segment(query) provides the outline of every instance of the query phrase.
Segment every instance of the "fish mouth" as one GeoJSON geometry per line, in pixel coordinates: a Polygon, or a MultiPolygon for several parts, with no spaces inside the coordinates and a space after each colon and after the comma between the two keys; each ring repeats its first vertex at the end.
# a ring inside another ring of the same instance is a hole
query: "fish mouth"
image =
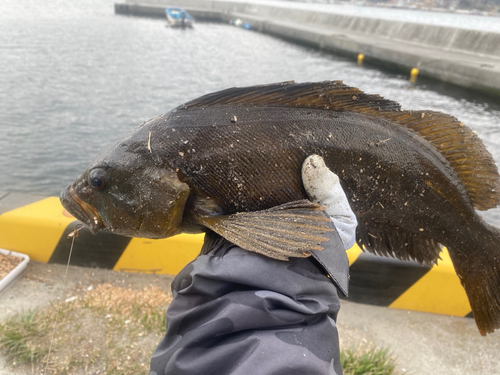
{"type": "Polygon", "coordinates": [[[82,200],[77,194],[72,184],[61,193],[60,200],[65,209],[76,218],[84,223],[94,235],[100,230],[105,228],[100,215],[96,208],[82,200]]]}

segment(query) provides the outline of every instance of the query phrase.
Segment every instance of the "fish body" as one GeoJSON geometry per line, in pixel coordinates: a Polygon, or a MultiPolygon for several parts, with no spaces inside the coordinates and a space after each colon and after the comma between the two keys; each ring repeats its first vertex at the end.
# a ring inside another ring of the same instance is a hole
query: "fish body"
{"type": "Polygon", "coordinates": [[[497,249],[500,232],[482,220],[474,210],[495,207],[499,202],[500,178],[492,158],[476,135],[453,117],[435,112],[404,112],[398,104],[335,82],[306,84],[288,83],[227,90],[202,97],[144,123],[123,140],[99,155],[77,181],[62,193],[61,199],[66,208],[95,231],[102,229],[129,236],[164,238],[183,232],[201,232],[210,229],[246,249],[282,259],[292,256],[308,256],[310,250],[321,250],[322,235],[328,230],[320,207],[307,202],[300,171],[306,157],[313,154],[322,155],[327,166],[337,174],[359,222],[357,233],[358,243],[368,251],[401,259],[414,259],[420,262],[433,262],[438,259],[442,244],[447,247],[458,275],[467,292],[480,332],[486,334],[500,327],[500,253],[497,249]]]}

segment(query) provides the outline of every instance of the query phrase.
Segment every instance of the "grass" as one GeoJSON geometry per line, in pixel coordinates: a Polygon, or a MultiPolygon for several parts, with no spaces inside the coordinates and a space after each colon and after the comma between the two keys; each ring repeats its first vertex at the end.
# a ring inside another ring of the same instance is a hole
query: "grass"
{"type": "MultiPolygon", "coordinates": [[[[106,284],[102,284],[91,290],[80,290],[77,298],[60,304],[58,322],[54,336],[48,368],[45,372],[48,352],[57,312],[56,305],[37,311],[28,311],[14,316],[0,324],[0,348],[8,355],[11,365],[18,367],[19,373],[68,374],[74,375],[87,374],[131,375],[148,373],[150,357],[165,330],[165,310],[172,298],[162,290],[154,287],[137,290],[106,284]]],[[[379,350],[375,348],[361,349],[363,348],[342,350],[341,360],[345,375],[389,375],[394,373],[395,361],[386,349],[379,350]]]]}
{"type": "Polygon", "coordinates": [[[378,349],[374,347],[366,349],[361,348],[357,349],[348,349],[341,351],[341,363],[344,371],[344,375],[390,375],[394,373],[396,365],[396,361],[389,353],[388,349],[378,349]]]}
{"type": "Polygon", "coordinates": [[[0,335],[1,339],[0,344],[6,352],[11,360],[17,364],[21,364],[27,362],[31,363],[39,360],[43,357],[49,349],[37,343],[37,339],[46,335],[48,331],[48,327],[43,318],[42,314],[36,311],[28,311],[12,318],[0,326],[0,335]]]}

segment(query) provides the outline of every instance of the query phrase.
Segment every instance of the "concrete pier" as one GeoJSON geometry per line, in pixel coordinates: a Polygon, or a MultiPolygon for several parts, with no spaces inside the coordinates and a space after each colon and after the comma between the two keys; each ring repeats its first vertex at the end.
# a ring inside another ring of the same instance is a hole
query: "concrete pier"
{"type": "Polygon", "coordinates": [[[238,18],[250,24],[254,30],[333,52],[355,57],[363,53],[365,63],[382,65],[405,72],[409,75],[412,68],[417,68],[422,75],[460,86],[494,95],[500,97],[500,33],[487,32],[446,27],[367,18],[286,8],[286,3],[283,7],[226,1],[192,0],[147,0],[148,4],[127,0],[122,4],[115,4],[115,13],[145,16],[164,17],[164,8],[168,6],[180,6],[186,8],[196,19],[209,21],[224,22],[238,18]]]}

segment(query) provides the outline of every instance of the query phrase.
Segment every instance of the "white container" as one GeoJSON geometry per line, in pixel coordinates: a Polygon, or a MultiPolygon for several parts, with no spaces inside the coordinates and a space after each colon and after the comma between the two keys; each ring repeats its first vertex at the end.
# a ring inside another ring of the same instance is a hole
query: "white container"
{"type": "Polygon", "coordinates": [[[26,268],[29,261],[29,256],[24,254],[6,250],[4,249],[0,249],[0,253],[9,256],[13,256],[18,257],[23,259],[13,270],[9,272],[9,274],[0,280],[0,292],[17,277],[26,268]]]}

